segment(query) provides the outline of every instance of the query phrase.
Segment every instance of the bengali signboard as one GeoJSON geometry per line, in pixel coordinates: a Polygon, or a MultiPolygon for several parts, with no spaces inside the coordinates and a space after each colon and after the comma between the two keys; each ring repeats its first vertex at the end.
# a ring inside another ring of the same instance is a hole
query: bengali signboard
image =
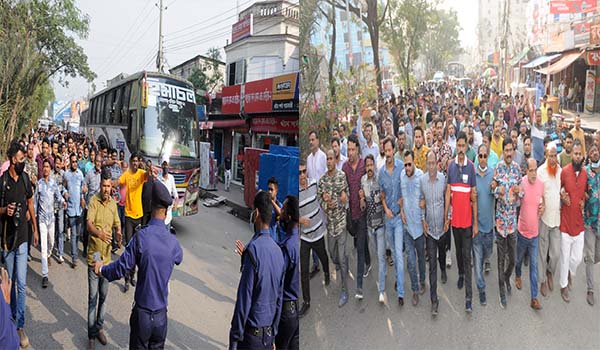
{"type": "Polygon", "coordinates": [[[590,36],[589,41],[591,45],[600,45],[600,21],[595,21],[597,22],[592,23],[590,27],[590,36]]]}
{"type": "Polygon", "coordinates": [[[594,51],[590,51],[586,52],[586,63],[591,66],[600,65],[600,50],[592,50],[594,51]]]}
{"type": "Polygon", "coordinates": [[[241,85],[234,85],[232,86],[223,87],[222,92],[222,114],[240,114],[241,92],[241,85]]]}
{"type": "Polygon", "coordinates": [[[586,13],[595,11],[597,4],[597,0],[560,0],[562,1],[554,0],[550,0],[550,14],[556,15],[563,14],[569,14],[586,13]]]}
{"type": "Polygon", "coordinates": [[[592,70],[587,70],[586,73],[585,94],[584,97],[584,111],[592,113],[594,109],[595,84],[595,72],[592,70]]]}
{"type": "Polygon", "coordinates": [[[273,78],[270,78],[246,83],[244,90],[244,112],[249,113],[255,113],[272,112],[272,94],[273,78]]]}
{"type": "Polygon", "coordinates": [[[299,73],[292,73],[273,78],[273,84],[272,89],[273,93],[272,98],[272,110],[280,112],[297,112],[299,107],[298,98],[299,93],[298,90],[299,88],[298,83],[299,73]]]}
{"type": "Polygon", "coordinates": [[[272,116],[270,117],[253,117],[251,123],[251,128],[253,132],[262,132],[289,133],[293,133],[297,134],[299,129],[298,130],[299,122],[298,117],[293,117],[281,118],[272,116]]]}
{"type": "Polygon", "coordinates": [[[254,15],[250,14],[232,25],[232,32],[231,43],[233,43],[244,38],[251,36],[253,31],[253,16],[254,15]]]}

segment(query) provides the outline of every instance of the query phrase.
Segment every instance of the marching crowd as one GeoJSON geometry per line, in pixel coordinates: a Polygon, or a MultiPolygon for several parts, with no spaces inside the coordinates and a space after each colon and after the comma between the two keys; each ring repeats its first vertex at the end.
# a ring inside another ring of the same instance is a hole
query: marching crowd
{"type": "Polygon", "coordinates": [[[182,257],[181,247],[169,230],[172,209],[177,207],[178,196],[173,176],[169,172],[169,164],[166,160],[161,163],[162,174],[153,168],[151,161],[144,162],[141,156],[134,152],[126,163],[124,153],[80,134],[61,131],[52,126],[48,131],[41,129],[10,142],[0,176],[0,218],[2,233],[1,245],[3,272],[2,281],[4,298],[0,302],[0,342],[5,349],[28,348],[30,342],[25,332],[26,284],[28,267],[41,270],[43,288],[50,287],[51,266],[53,261],[59,264],[68,262],[73,269],[77,269],[82,257],[88,272],[88,348],[94,349],[96,340],[106,346],[107,340],[103,327],[109,281],[125,277],[124,292],[140,283],[135,292],[135,310],[142,310],[145,316],[137,315],[132,323],[130,342],[132,347],[164,344],[166,333],[166,321],[163,333],[148,326],[147,319],[166,313],[167,292],[155,293],[155,289],[165,289],[174,264],[180,264],[182,257]],[[41,256],[41,267],[32,261],[31,250],[39,245],[41,256]],[[113,264],[109,264],[122,245],[127,246],[113,264]],[[161,259],[150,268],[148,264],[154,259],[161,259]],[[143,249],[157,244],[156,250],[143,249]],[[65,242],[69,242],[70,249],[65,250],[65,242]],[[136,264],[139,269],[136,282],[136,264]]]}
{"type": "Polygon", "coordinates": [[[386,301],[386,274],[389,266],[395,279],[394,292],[400,307],[408,296],[415,307],[429,287],[432,316],[438,315],[439,299],[437,294],[438,266],[441,283],[446,284],[452,263],[451,243],[453,239],[457,269],[456,288],[465,290],[465,312],[472,313],[474,279],[480,305],[486,306],[490,280],[485,280],[492,267],[490,259],[495,241],[497,250],[498,300],[503,309],[514,285],[519,290],[524,287],[522,264],[528,265],[531,309],[542,310],[538,293],[546,296],[557,288],[563,300],[568,303],[577,266],[584,260],[587,285],[586,301],[594,306],[593,266],[600,261],[599,207],[600,133],[593,133],[593,142],[587,144],[580,117],[576,115],[572,129],[555,113],[544,95],[536,108],[535,99],[511,92],[503,94],[477,80],[466,88],[458,84],[421,84],[410,90],[361,108],[354,128],[349,134],[344,123],[332,127],[326,145],[322,145],[318,131],[309,132],[310,153],[300,164],[300,238],[302,303],[300,318],[310,310],[310,281],[322,268],[325,286],[331,283],[330,260],[333,264],[340,290],[338,307],[343,307],[349,300],[349,277],[354,271],[355,299],[361,301],[374,263],[378,269],[373,286],[378,290],[380,304],[386,301]],[[349,256],[355,249],[356,266],[349,266],[349,256]],[[410,285],[404,286],[405,266],[408,271],[410,285]],[[372,260],[371,245],[375,247],[372,260]]]}

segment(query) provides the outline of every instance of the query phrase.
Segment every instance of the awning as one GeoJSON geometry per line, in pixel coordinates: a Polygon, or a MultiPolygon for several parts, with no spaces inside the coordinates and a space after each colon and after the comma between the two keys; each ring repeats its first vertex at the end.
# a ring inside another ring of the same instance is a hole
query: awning
{"type": "Polygon", "coordinates": [[[215,120],[203,122],[200,122],[199,127],[203,130],[231,128],[234,128],[246,126],[246,119],[232,119],[230,120],[215,120]]]}
{"type": "Polygon", "coordinates": [[[516,55],[511,59],[510,64],[512,66],[514,66],[518,64],[525,58],[530,50],[529,45],[522,50],[522,52],[517,55],[516,55]]]}
{"type": "Polygon", "coordinates": [[[547,75],[555,74],[565,69],[569,66],[580,57],[585,51],[581,51],[579,52],[575,52],[565,53],[558,61],[546,68],[536,70],[536,72],[547,75]]]}
{"type": "Polygon", "coordinates": [[[524,64],[523,68],[534,68],[547,62],[559,57],[561,55],[559,54],[554,54],[556,55],[545,56],[541,56],[537,58],[536,58],[525,65],[524,64]]]}

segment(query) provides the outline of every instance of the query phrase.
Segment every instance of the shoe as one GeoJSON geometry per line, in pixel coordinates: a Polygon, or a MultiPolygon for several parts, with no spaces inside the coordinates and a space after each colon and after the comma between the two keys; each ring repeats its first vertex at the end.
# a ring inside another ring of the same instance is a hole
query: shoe
{"type": "Polygon", "coordinates": [[[379,303],[384,304],[385,300],[385,298],[384,293],[379,293],[379,303]]]}
{"type": "Polygon", "coordinates": [[[587,292],[586,300],[589,305],[592,306],[594,305],[594,298],[592,290],[587,292]]]}
{"type": "Polygon", "coordinates": [[[42,288],[47,288],[48,286],[48,277],[44,276],[42,280],[42,288]]]}
{"type": "Polygon", "coordinates": [[[419,301],[419,297],[417,292],[413,293],[412,301],[412,305],[415,306],[417,306],[419,301]]]}
{"type": "Polygon", "coordinates": [[[472,314],[472,302],[469,300],[467,300],[465,306],[465,311],[470,314],[471,312],[472,314]]]}
{"type": "Polygon", "coordinates": [[[364,275],[363,273],[363,278],[367,278],[372,268],[372,265],[369,265],[365,271],[364,275]]]}
{"type": "Polygon", "coordinates": [[[500,303],[500,305],[503,309],[506,308],[507,304],[505,295],[503,294],[502,293],[499,297],[500,303]]]}
{"type": "Polygon", "coordinates": [[[512,289],[510,282],[510,280],[508,279],[505,281],[507,293],[509,295],[511,295],[512,289]]]}
{"type": "Polygon", "coordinates": [[[563,287],[565,288],[561,288],[561,296],[566,303],[570,302],[568,290],[568,287],[563,287]]]}
{"type": "Polygon", "coordinates": [[[88,345],[87,349],[90,350],[94,350],[95,348],[95,340],[93,339],[89,339],[88,341],[88,345]]]}
{"type": "Polygon", "coordinates": [[[126,293],[129,289],[129,283],[126,281],[123,287],[123,292],[126,293]]]}
{"type": "Polygon", "coordinates": [[[24,349],[29,347],[29,339],[25,332],[23,328],[18,328],[17,331],[20,341],[20,347],[24,349]]]}
{"type": "Polygon", "coordinates": [[[344,290],[343,290],[340,297],[338,305],[340,308],[344,306],[348,301],[348,293],[344,290]]]}
{"type": "Polygon", "coordinates": [[[522,282],[520,277],[516,277],[515,280],[515,285],[518,290],[521,290],[522,286],[522,282]]]}
{"type": "Polygon", "coordinates": [[[133,275],[132,275],[130,279],[130,283],[132,287],[135,287],[136,285],[136,281],[133,275]]]}
{"type": "Polygon", "coordinates": [[[32,261],[32,256],[29,254],[28,253],[27,260],[28,262],[32,261]]]}
{"type": "Polygon", "coordinates": [[[463,288],[464,284],[464,276],[460,275],[458,280],[457,283],[457,287],[459,290],[463,288]]]}
{"type": "Polygon", "coordinates": [[[572,289],[572,280],[570,272],[569,271],[568,278],[568,288],[570,292],[572,289]]]}
{"type": "Polygon", "coordinates": [[[425,282],[422,282],[420,283],[419,294],[422,295],[425,293],[425,282]]]}
{"type": "Polygon", "coordinates": [[[433,302],[432,301],[431,309],[431,313],[434,317],[438,315],[438,313],[439,299],[433,302]]]}
{"type": "MultiPolygon", "coordinates": [[[[335,268],[337,272],[338,271],[340,270],[340,266],[339,264],[335,264],[335,268]]],[[[315,271],[312,272],[316,274],[317,273],[319,272],[317,271],[315,273],[315,271]]],[[[318,270],[318,268],[316,269],[318,270]]]]}
{"type": "Polygon", "coordinates": [[[528,260],[529,260],[526,255],[524,258],[524,264],[527,268],[528,264],[528,260]]]}
{"type": "Polygon", "coordinates": [[[387,262],[390,267],[394,265],[394,263],[393,259],[391,255],[387,256],[387,262]]]}
{"type": "Polygon", "coordinates": [[[483,306],[487,306],[486,295],[485,291],[481,291],[480,293],[479,291],[479,295],[480,305],[483,306]]]}
{"type": "Polygon", "coordinates": [[[486,261],[484,264],[484,270],[485,274],[489,274],[489,273],[491,270],[491,265],[489,261],[486,261]]]}
{"type": "Polygon", "coordinates": [[[358,288],[356,293],[355,296],[356,299],[361,300],[364,298],[363,294],[362,289],[358,288]]]}
{"type": "Polygon", "coordinates": [[[442,284],[446,284],[447,282],[447,274],[445,270],[442,270],[441,275],[441,280],[442,284]]]}
{"type": "Polygon", "coordinates": [[[98,333],[97,338],[102,345],[105,346],[107,343],[107,339],[105,334],[101,328],[98,333]]]}
{"type": "Polygon", "coordinates": [[[308,311],[310,307],[310,302],[303,302],[303,303],[298,314],[299,317],[303,317],[308,311]]]}
{"type": "Polygon", "coordinates": [[[403,297],[398,297],[398,300],[399,306],[403,306],[404,305],[404,301],[403,297]]]}
{"type": "Polygon", "coordinates": [[[324,282],[325,286],[328,286],[330,283],[330,276],[331,275],[327,274],[325,276],[324,282]]]}
{"type": "Polygon", "coordinates": [[[397,291],[397,282],[395,282],[394,287],[394,291],[397,291]]]}
{"type": "MultiPolygon", "coordinates": [[[[319,266],[317,265],[310,273],[310,279],[311,279],[315,276],[317,275],[320,270],[319,266]]],[[[340,269],[338,268],[340,267],[336,267],[336,270],[340,269]]]]}
{"type": "Polygon", "coordinates": [[[61,256],[59,256],[57,260],[59,264],[62,264],[64,262],[64,258],[61,256]]]}
{"type": "Polygon", "coordinates": [[[77,258],[72,258],[72,262],[71,266],[73,270],[74,269],[77,267],[77,258]]]}
{"type": "Polygon", "coordinates": [[[541,310],[542,308],[542,307],[539,302],[537,298],[533,298],[530,305],[532,309],[537,310],[541,310]]]}
{"type": "Polygon", "coordinates": [[[447,268],[451,268],[452,264],[452,260],[451,255],[447,253],[446,258],[446,266],[447,268]]]}
{"type": "Polygon", "coordinates": [[[552,292],[553,290],[553,277],[551,273],[549,272],[547,272],[547,282],[549,291],[552,292]]]}
{"type": "Polygon", "coordinates": [[[545,297],[547,296],[548,292],[548,286],[547,282],[543,282],[541,285],[540,290],[541,295],[545,297]]]}

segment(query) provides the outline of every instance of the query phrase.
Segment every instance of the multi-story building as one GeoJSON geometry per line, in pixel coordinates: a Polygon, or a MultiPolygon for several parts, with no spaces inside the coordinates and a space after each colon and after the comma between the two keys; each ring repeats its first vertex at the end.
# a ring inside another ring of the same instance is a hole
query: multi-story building
{"type": "Polygon", "coordinates": [[[225,66],[226,68],[225,62],[201,55],[198,55],[174,67],[169,70],[170,74],[178,76],[184,79],[189,79],[189,78],[195,69],[203,70],[209,79],[219,72],[221,77],[220,82],[218,82],[211,92],[216,92],[220,91],[223,85],[226,71],[225,66]]]}

